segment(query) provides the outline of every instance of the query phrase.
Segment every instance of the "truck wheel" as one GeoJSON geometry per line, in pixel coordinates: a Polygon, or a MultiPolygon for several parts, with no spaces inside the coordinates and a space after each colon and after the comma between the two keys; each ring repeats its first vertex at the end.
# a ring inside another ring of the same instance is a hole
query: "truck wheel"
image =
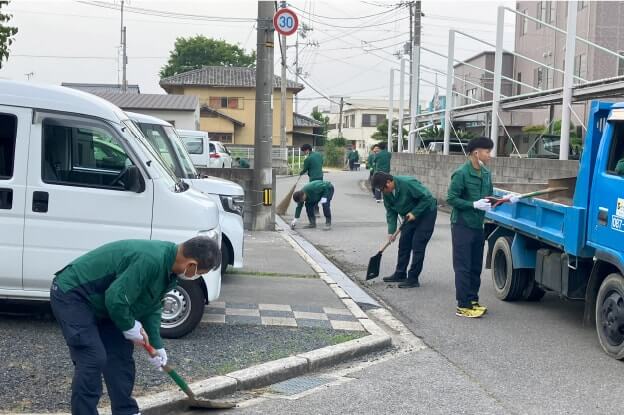
{"type": "Polygon", "coordinates": [[[619,274],[615,273],[609,275],[602,283],[598,292],[596,303],[596,325],[598,337],[603,350],[610,356],[616,359],[620,360],[624,359],[624,278],[619,274]]]}
{"type": "Polygon", "coordinates": [[[228,246],[224,243],[222,241],[221,251],[222,255],[221,264],[221,276],[224,277],[230,261],[230,255],[228,246]]]}
{"type": "Polygon", "coordinates": [[[492,261],[491,272],[495,294],[500,299],[504,301],[514,301],[521,298],[523,291],[527,284],[527,280],[525,270],[514,270],[513,266],[511,250],[512,238],[507,236],[502,236],[497,239],[492,250],[492,261]]]}
{"type": "Polygon", "coordinates": [[[199,323],[203,315],[205,303],[204,294],[199,280],[193,281],[179,281],[177,287],[166,294],[163,303],[163,310],[161,324],[161,335],[165,338],[179,338],[191,333],[199,323]]]}
{"type": "Polygon", "coordinates": [[[522,294],[522,299],[526,301],[538,301],[542,299],[545,295],[545,291],[537,286],[534,279],[534,270],[524,270],[526,274],[527,282],[522,294]]]}

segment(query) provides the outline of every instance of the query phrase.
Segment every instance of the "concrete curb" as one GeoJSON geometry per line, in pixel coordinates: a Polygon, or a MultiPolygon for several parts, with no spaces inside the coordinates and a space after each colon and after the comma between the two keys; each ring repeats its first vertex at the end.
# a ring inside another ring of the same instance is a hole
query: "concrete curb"
{"type": "MultiPolygon", "coordinates": [[[[357,304],[336,282],[325,269],[308,254],[291,236],[284,232],[279,233],[334,292],[370,335],[365,337],[326,347],[289,357],[257,365],[222,376],[218,376],[194,383],[189,385],[196,395],[206,398],[214,398],[230,394],[237,391],[262,387],[326,367],[334,365],[342,361],[363,355],[386,348],[392,345],[392,338],[372,320],[368,316],[357,304]]],[[[176,410],[183,410],[186,406],[184,401],[186,397],[181,391],[170,391],[142,397],[137,399],[143,415],[164,415],[176,410]]],[[[278,226],[288,226],[282,221],[278,221],[278,226]]]]}

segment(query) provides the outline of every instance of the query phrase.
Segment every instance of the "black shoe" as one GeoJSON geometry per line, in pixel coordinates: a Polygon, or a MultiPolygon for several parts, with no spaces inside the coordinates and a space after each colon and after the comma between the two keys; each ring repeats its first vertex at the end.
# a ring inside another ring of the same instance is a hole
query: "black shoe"
{"type": "Polygon", "coordinates": [[[316,228],[316,224],[315,223],[311,223],[309,224],[304,226],[303,228],[306,229],[311,229],[316,228]]]}
{"type": "Polygon", "coordinates": [[[410,279],[408,278],[403,282],[399,284],[398,285],[399,288],[407,288],[420,287],[419,281],[416,279],[410,279]]]}
{"type": "Polygon", "coordinates": [[[403,276],[398,276],[395,274],[393,274],[391,275],[383,278],[384,283],[385,282],[398,282],[405,281],[407,277],[403,276]]]}

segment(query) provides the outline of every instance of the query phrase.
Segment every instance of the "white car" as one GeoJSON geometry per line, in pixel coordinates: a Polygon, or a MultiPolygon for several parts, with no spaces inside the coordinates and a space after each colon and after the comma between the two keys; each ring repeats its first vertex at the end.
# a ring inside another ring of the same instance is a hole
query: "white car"
{"type": "Polygon", "coordinates": [[[195,167],[212,168],[232,168],[232,158],[230,153],[226,146],[220,142],[210,140],[208,133],[202,131],[186,130],[177,129],[177,131],[188,151],[195,167]]]}
{"type": "Polygon", "coordinates": [[[241,186],[231,181],[212,177],[200,178],[194,167],[190,157],[172,125],[162,119],[138,113],[126,112],[130,119],[136,123],[156,152],[160,154],[163,161],[177,177],[190,184],[191,188],[198,190],[212,199],[219,208],[220,225],[222,232],[222,263],[221,270],[223,275],[229,265],[240,269],[243,265],[243,249],[244,227],[243,223],[244,201],[244,191],[241,186]]]}
{"type": "MultiPolygon", "coordinates": [[[[146,141],[142,134],[124,112],[109,102],[89,94],[68,88],[31,83],[0,80],[0,128],[3,138],[0,142],[0,299],[21,300],[48,300],[54,274],[80,255],[111,241],[127,239],[150,239],[182,242],[200,234],[220,242],[219,209],[210,198],[194,190],[173,175],[146,141]]],[[[221,270],[215,270],[194,281],[183,281],[164,298],[161,331],[164,337],[180,337],[192,331],[202,318],[205,304],[219,298],[221,286],[221,270]]]]}

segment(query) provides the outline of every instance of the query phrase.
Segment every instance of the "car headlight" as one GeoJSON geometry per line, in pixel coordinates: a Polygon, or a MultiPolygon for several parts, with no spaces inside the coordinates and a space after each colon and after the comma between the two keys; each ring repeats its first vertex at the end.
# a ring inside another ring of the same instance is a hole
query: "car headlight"
{"type": "Polygon", "coordinates": [[[228,212],[237,214],[243,217],[244,211],[244,196],[234,196],[220,195],[220,199],[224,210],[228,212]]]}

